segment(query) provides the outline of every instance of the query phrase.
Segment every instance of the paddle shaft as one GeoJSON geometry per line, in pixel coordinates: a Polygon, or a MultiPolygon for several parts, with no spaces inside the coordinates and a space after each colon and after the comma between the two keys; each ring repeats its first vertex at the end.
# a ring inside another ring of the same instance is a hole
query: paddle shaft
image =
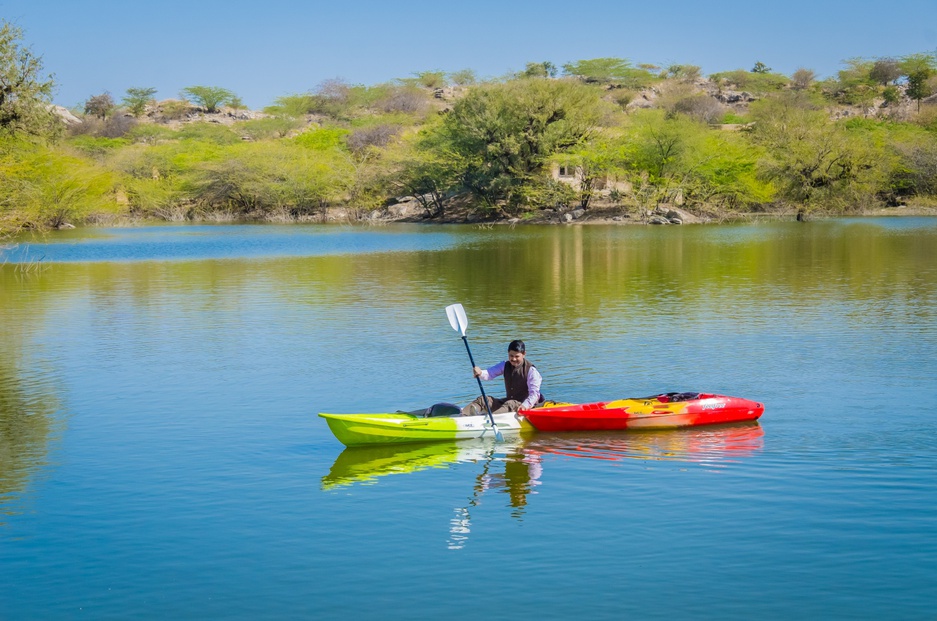
{"type": "MultiPolygon", "coordinates": [[[[484,401],[489,420],[493,427],[497,430],[497,427],[493,418],[489,403],[482,384],[480,377],[476,377],[480,391],[484,401]]],[[[474,371],[475,365],[474,361],[467,339],[467,337],[463,334],[462,339],[465,345],[472,366],[474,371]]]]}

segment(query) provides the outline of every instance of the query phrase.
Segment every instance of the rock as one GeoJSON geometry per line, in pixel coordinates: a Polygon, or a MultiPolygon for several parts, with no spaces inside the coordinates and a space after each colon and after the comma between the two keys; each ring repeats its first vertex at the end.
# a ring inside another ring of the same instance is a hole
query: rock
{"type": "Polygon", "coordinates": [[[572,214],[570,213],[566,213],[562,215],[562,220],[565,222],[572,222],[574,218],[572,214]]]}
{"type": "Polygon", "coordinates": [[[668,220],[662,216],[656,215],[652,215],[648,220],[648,224],[661,225],[670,224],[669,220],[668,220]]]}
{"type": "Polygon", "coordinates": [[[574,219],[577,219],[583,216],[585,212],[585,210],[580,208],[581,209],[576,209],[572,211],[569,215],[574,219]]]}
{"type": "Polygon", "coordinates": [[[425,211],[423,205],[416,200],[412,198],[408,200],[404,200],[388,206],[385,210],[388,216],[395,218],[407,218],[421,215],[425,211]]]}
{"type": "Polygon", "coordinates": [[[56,105],[50,106],[50,110],[57,116],[67,125],[73,125],[79,124],[83,121],[77,117],[64,107],[56,105]]]}

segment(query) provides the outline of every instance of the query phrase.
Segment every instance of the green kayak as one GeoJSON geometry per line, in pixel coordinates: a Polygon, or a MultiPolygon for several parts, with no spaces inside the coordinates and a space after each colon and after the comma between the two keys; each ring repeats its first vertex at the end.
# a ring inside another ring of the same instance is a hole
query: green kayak
{"type": "MultiPolygon", "coordinates": [[[[319,413],[327,422],[335,437],[346,446],[458,440],[494,437],[494,431],[486,415],[470,416],[438,415],[435,406],[424,411],[411,412],[357,414],[341,414],[319,413]]],[[[513,412],[493,415],[498,429],[504,435],[517,435],[523,432],[533,431],[533,427],[522,417],[513,412]]]]}

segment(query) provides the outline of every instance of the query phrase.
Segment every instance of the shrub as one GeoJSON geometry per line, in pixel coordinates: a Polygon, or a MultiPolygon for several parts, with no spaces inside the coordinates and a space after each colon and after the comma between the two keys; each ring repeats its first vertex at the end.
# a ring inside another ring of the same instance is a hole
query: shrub
{"type": "Polygon", "coordinates": [[[281,116],[279,117],[270,117],[245,121],[235,125],[234,129],[243,135],[253,140],[258,140],[270,138],[281,138],[301,126],[301,122],[289,117],[281,116]]]}
{"type": "Polygon", "coordinates": [[[674,114],[683,114],[700,121],[712,124],[721,121],[724,114],[724,109],[721,103],[716,100],[711,96],[700,93],[678,99],[672,106],[671,111],[674,114]]]}
{"type": "Polygon", "coordinates": [[[335,149],[342,146],[349,131],[341,128],[318,128],[302,133],[291,140],[297,145],[309,149],[320,151],[335,149]]]}
{"type": "Polygon", "coordinates": [[[358,155],[371,147],[385,147],[400,131],[400,127],[392,125],[377,125],[375,126],[359,129],[354,131],[348,136],[347,143],[349,150],[358,155]]]}
{"type": "Polygon", "coordinates": [[[748,72],[740,69],[732,71],[713,74],[709,77],[713,82],[730,86],[757,94],[763,94],[778,91],[787,86],[790,81],[786,76],[780,74],[748,72]]]}
{"type": "Polygon", "coordinates": [[[418,89],[410,88],[404,86],[393,89],[379,104],[379,108],[387,113],[401,112],[411,114],[419,113],[425,110],[428,106],[428,102],[425,94],[418,89]]]}

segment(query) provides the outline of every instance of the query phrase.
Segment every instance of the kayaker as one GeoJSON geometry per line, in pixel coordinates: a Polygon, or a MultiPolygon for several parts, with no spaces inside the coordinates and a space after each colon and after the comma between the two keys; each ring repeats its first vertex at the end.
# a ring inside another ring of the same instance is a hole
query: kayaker
{"type": "MultiPolygon", "coordinates": [[[[485,381],[501,376],[504,377],[506,396],[502,399],[488,396],[489,406],[493,414],[509,412],[531,408],[545,400],[540,393],[542,377],[538,370],[526,357],[525,344],[520,340],[513,340],[508,347],[508,359],[484,370],[477,366],[473,368],[473,376],[485,381]]],[[[479,397],[461,410],[463,416],[479,415],[486,412],[483,397],[479,397]]]]}

